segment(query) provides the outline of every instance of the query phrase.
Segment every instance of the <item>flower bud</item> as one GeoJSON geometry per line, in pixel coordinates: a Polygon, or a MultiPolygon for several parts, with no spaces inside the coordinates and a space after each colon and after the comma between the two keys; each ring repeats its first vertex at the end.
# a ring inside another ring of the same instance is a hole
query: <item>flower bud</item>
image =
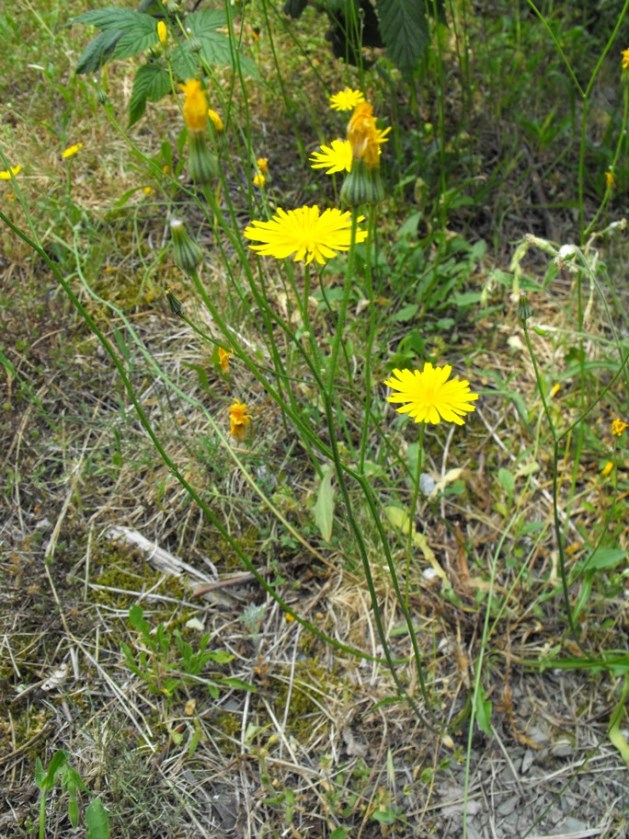
{"type": "Polygon", "coordinates": [[[170,222],[170,228],[174,249],[174,257],[176,265],[187,274],[192,273],[201,261],[203,256],[202,251],[198,244],[189,236],[182,221],[178,219],[172,219],[170,222]]]}

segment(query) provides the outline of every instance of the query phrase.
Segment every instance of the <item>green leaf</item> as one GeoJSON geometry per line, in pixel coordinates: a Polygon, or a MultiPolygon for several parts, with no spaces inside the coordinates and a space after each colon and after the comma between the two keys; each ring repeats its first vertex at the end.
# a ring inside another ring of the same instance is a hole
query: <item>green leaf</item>
{"type": "Polygon", "coordinates": [[[377,0],[377,8],[380,21],[380,31],[389,56],[393,62],[404,75],[408,76],[415,70],[421,57],[425,52],[428,41],[428,28],[424,4],[418,0],[377,0]]]}
{"type": "Polygon", "coordinates": [[[181,81],[195,77],[199,65],[198,54],[193,48],[189,41],[180,45],[174,49],[171,55],[171,65],[174,77],[181,81]]]}
{"type": "Polygon", "coordinates": [[[389,320],[393,322],[406,322],[412,320],[416,315],[419,308],[418,304],[408,304],[400,309],[399,311],[390,316],[389,320]]]}
{"type": "Polygon", "coordinates": [[[129,622],[133,628],[146,637],[150,637],[151,627],[144,617],[142,608],[138,604],[133,604],[129,610],[129,622]]]}
{"type": "Polygon", "coordinates": [[[329,542],[331,538],[333,528],[334,510],[334,488],[332,485],[333,472],[331,467],[327,467],[324,471],[313,512],[315,521],[324,540],[329,542]]]}
{"type": "Polygon", "coordinates": [[[500,468],[498,472],[498,480],[508,496],[513,497],[515,490],[515,477],[510,471],[504,468],[500,468]]]}
{"type": "Polygon", "coordinates": [[[129,27],[133,27],[138,18],[149,18],[153,23],[156,29],[156,23],[153,18],[130,9],[108,7],[103,9],[94,9],[86,12],[71,21],[71,26],[78,23],[85,24],[90,24],[103,31],[114,29],[123,32],[129,27]]]}
{"type": "Polygon", "coordinates": [[[92,799],[85,812],[86,826],[86,839],[109,839],[110,833],[107,813],[99,797],[92,799]]]}
{"type": "Polygon", "coordinates": [[[129,107],[129,128],[141,118],[144,113],[147,101],[157,101],[169,92],[171,88],[169,73],[165,67],[158,63],[148,63],[139,68],[135,77],[129,107]]]}
{"type": "Polygon", "coordinates": [[[583,570],[591,571],[612,568],[617,565],[627,557],[627,551],[616,548],[605,548],[601,547],[596,549],[585,563],[583,570]]]}
{"type": "Polygon", "coordinates": [[[230,43],[229,35],[219,29],[225,29],[227,22],[225,14],[219,10],[205,10],[188,15],[185,24],[193,39],[192,48],[196,40],[201,58],[209,65],[225,65],[236,67],[238,61],[242,70],[246,74],[254,76],[258,75],[255,63],[244,56],[240,55],[235,44],[230,43]]]}
{"type": "MultiPolygon", "coordinates": [[[[92,10],[74,19],[73,23],[91,24],[102,31],[110,33],[111,39],[116,39],[111,52],[111,57],[123,59],[144,51],[158,43],[157,22],[152,16],[128,9],[116,8],[107,8],[102,10],[96,9],[92,10]]],[[[79,61],[80,67],[84,56],[79,61]]]]}
{"type": "Polygon", "coordinates": [[[99,33],[85,48],[78,61],[75,72],[78,74],[89,74],[97,71],[110,60],[113,55],[116,46],[122,34],[119,30],[107,30],[99,33]]]}
{"type": "Polygon", "coordinates": [[[58,750],[54,755],[43,776],[36,770],[36,777],[39,776],[37,783],[40,789],[48,790],[52,789],[55,783],[57,774],[61,769],[67,760],[67,756],[66,752],[62,750],[58,750]]]}
{"type": "Polygon", "coordinates": [[[126,28],[114,51],[114,58],[122,59],[130,57],[147,50],[156,45],[159,41],[155,19],[147,15],[138,14],[133,26],[126,28]]]}
{"type": "Polygon", "coordinates": [[[475,703],[476,719],[478,727],[487,735],[492,735],[491,721],[492,705],[491,701],[485,698],[484,692],[480,684],[475,699],[475,703]]]}

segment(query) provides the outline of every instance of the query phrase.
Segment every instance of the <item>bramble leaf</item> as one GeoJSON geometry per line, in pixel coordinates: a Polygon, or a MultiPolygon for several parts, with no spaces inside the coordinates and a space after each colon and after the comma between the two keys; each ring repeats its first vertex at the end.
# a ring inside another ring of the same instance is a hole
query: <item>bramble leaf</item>
{"type": "Polygon", "coordinates": [[[380,31],[389,56],[393,62],[403,74],[408,76],[415,70],[420,59],[424,54],[428,41],[428,27],[424,4],[415,0],[377,0],[377,8],[380,21],[380,31]]]}
{"type": "Polygon", "coordinates": [[[129,107],[129,128],[133,125],[143,116],[147,101],[157,101],[170,91],[171,87],[170,77],[166,68],[158,63],[148,63],[139,68],[135,77],[129,107]]]}

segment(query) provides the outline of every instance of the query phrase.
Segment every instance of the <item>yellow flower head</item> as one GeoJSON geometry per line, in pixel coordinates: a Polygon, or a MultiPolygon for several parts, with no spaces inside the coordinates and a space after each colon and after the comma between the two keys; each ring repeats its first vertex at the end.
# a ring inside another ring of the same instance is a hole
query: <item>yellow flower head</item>
{"type": "Polygon", "coordinates": [[[230,433],[232,437],[237,440],[242,440],[246,435],[252,419],[251,415],[246,404],[236,399],[229,409],[230,419],[230,433]]]}
{"type": "Polygon", "coordinates": [[[218,350],[218,358],[220,367],[222,372],[225,373],[228,371],[231,354],[232,353],[220,346],[219,345],[218,350]]]}
{"type": "Polygon", "coordinates": [[[367,168],[374,168],[378,166],[381,152],[380,146],[389,139],[385,136],[391,131],[390,127],[383,130],[377,128],[372,105],[367,102],[361,102],[355,109],[347,127],[347,138],[351,146],[354,159],[363,159],[367,168]]]}
{"type": "Polygon", "coordinates": [[[259,171],[263,174],[268,174],[269,172],[268,158],[264,157],[261,157],[256,160],[256,164],[259,171]]]}
{"type": "Polygon", "coordinates": [[[464,415],[475,410],[475,406],[468,404],[478,399],[478,395],[470,391],[468,380],[448,380],[453,368],[449,364],[442,367],[434,367],[427,361],[422,372],[417,371],[394,369],[391,378],[383,383],[397,392],[386,398],[389,403],[408,403],[396,409],[399,413],[407,413],[417,423],[422,422],[438,424],[442,421],[464,425],[464,415]]]}
{"type": "Polygon", "coordinates": [[[254,174],[252,181],[255,187],[263,188],[266,183],[266,179],[265,175],[260,172],[254,174]]]}
{"type": "Polygon", "coordinates": [[[325,169],[327,174],[332,174],[340,172],[350,172],[352,164],[352,146],[348,140],[343,140],[337,139],[332,141],[331,146],[321,145],[319,151],[315,151],[310,158],[311,168],[316,169],[325,169]]]}
{"type": "Polygon", "coordinates": [[[616,184],[616,179],[613,171],[608,169],[605,173],[605,184],[607,189],[611,190],[615,188],[616,184]]]}
{"type": "Polygon", "coordinates": [[[154,189],[150,186],[147,186],[143,187],[143,193],[148,196],[152,195],[154,193],[154,189]]]}
{"type": "Polygon", "coordinates": [[[195,79],[190,79],[179,86],[185,96],[183,108],[183,115],[186,126],[192,133],[201,133],[205,132],[207,128],[208,112],[208,106],[206,96],[199,80],[195,79]]]}
{"type": "Polygon", "coordinates": [[[617,418],[612,421],[611,425],[611,429],[612,435],[619,437],[622,435],[625,430],[629,427],[629,423],[625,422],[618,418],[617,418]]]}
{"type": "Polygon", "coordinates": [[[601,470],[602,477],[608,477],[614,469],[614,463],[611,461],[607,461],[601,470]]]}
{"type": "Polygon", "coordinates": [[[68,159],[74,157],[83,147],[83,143],[79,142],[66,148],[61,154],[62,159],[68,159]]]}
{"type": "Polygon", "coordinates": [[[162,45],[165,45],[168,37],[168,30],[166,24],[163,20],[159,20],[157,24],[157,33],[159,41],[162,45]]]}
{"type": "Polygon", "coordinates": [[[210,108],[208,108],[207,116],[212,124],[214,129],[217,133],[222,133],[224,130],[224,124],[221,117],[217,112],[210,108]]]}
{"type": "MultiPolygon", "coordinates": [[[[321,214],[318,205],[286,211],[279,209],[270,221],[254,221],[244,231],[244,237],[263,243],[248,246],[253,250],[264,256],[271,256],[281,260],[294,254],[294,261],[305,261],[307,265],[314,260],[321,265],[341,251],[347,251],[351,248],[352,230],[352,218],[350,212],[342,212],[336,208],[328,209],[321,214]]],[[[357,228],[355,232],[355,243],[363,242],[367,237],[367,232],[357,228]]],[[[365,217],[359,216],[358,222],[363,221],[365,217]]]]}
{"type": "Polygon", "coordinates": [[[629,48],[624,50],[623,50],[621,55],[622,67],[623,70],[629,70],[629,48]]]}
{"type": "Polygon", "coordinates": [[[20,173],[22,169],[21,165],[14,166],[16,167],[11,167],[7,170],[0,171],[0,180],[8,181],[15,177],[20,173]]]}
{"type": "Polygon", "coordinates": [[[365,101],[363,92],[348,87],[331,96],[329,100],[331,109],[338,111],[348,111],[352,110],[359,104],[365,101]]]}

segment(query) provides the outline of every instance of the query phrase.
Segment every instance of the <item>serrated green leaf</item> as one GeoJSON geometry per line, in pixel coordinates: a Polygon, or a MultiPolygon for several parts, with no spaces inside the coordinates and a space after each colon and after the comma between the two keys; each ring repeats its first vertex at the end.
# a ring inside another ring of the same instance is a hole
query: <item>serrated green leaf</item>
{"type": "Polygon", "coordinates": [[[116,30],[110,30],[101,32],[93,39],[88,44],[83,51],[78,61],[75,72],[78,74],[87,74],[95,72],[110,60],[113,55],[115,48],[122,33],[116,30]]]}
{"type": "Polygon", "coordinates": [[[380,31],[389,56],[393,62],[404,75],[410,75],[416,68],[420,59],[425,52],[428,41],[428,27],[424,4],[415,0],[377,0],[377,8],[380,21],[380,31]]]}
{"type": "Polygon", "coordinates": [[[86,828],[86,839],[109,839],[110,833],[108,815],[99,797],[92,799],[85,812],[86,828]]]}
{"type": "Polygon", "coordinates": [[[119,59],[124,59],[145,51],[156,45],[159,41],[156,22],[154,18],[148,15],[136,13],[137,15],[132,25],[127,25],[123,34],[116,46],[113,57],[119,59]]]}
{"type": "Polygon", "coordinates": [[[225,14],[218,10],[205,10],[188,15],[186,25],[193,39],[198,46],[200,57],[209,65],[226,65],[234,67],[239,63],[243,72],[248,75],[257,76],[257,68],[254,62],[240,54],[236,45],[230,43],[229,34],[224,31],[227,23],[225,14]]]}
{"type": "Polygon", "coordinates": [[[142,66],[138,69],[134,81],[129,107],[129,126],[134,125],[143,115],[147,101],[158,101],[171,90],[170,76],[166,68],[158,63],[150,63],[142,66]]]}
{"type": "Polygon", "coordinates": [[[136,25],[138,18],[148,19],[153,21],[153,25],[156,29],[156,22],[149,16],[130,9],[118,8],[110,8],[90,10],[70,21],[72,25],[79,23],[84,24],[90,24],[103,31],[114,29],[124,32],[127,28],[136,25]]]}
{"type": "Polygon", "coordinates": [[[315,505],[313,510],[315,522],[319,529],[323,539],[329,543],[332,535],[334,515],[334,488],[332,485],[333,472],[330,466],[324,472],[319,488],[315,505]]]}
{"type": "Polygon", "coordinates": [[[171,65],[174,77],[180,81],[196,77],[199,64],[198,53],[193,50],[190,43],[188,42],[180,45],[173,50],[171,57],[171,65]]]}

